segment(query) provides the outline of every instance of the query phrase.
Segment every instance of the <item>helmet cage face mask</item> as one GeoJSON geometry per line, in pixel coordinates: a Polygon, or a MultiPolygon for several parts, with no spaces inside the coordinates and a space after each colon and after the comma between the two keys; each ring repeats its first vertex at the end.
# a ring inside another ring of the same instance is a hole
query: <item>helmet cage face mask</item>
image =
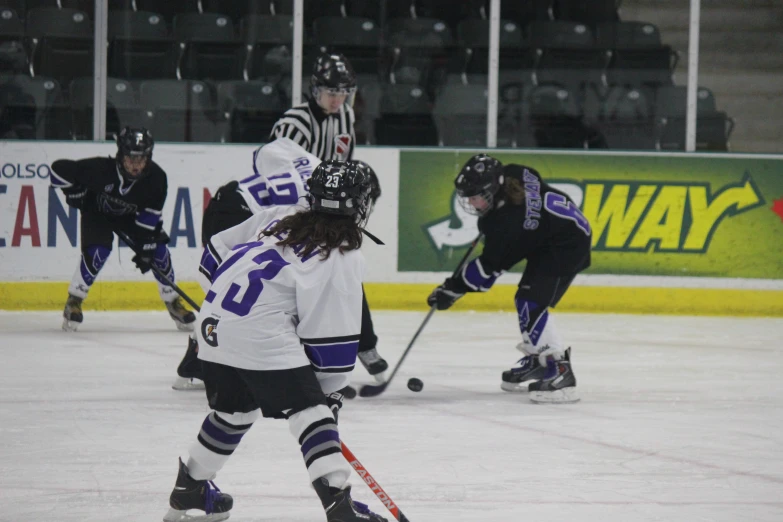
{"type": "Polygon", "coordinates": [[[319,105],[323,94],[334,96],[346,96],[346,102],[353,106],[356,89],[356,74],[347,59],[342,54],[324,54],[317,58],[310,81],[311,94],[319,105]]]}
{"type": "Polygon", "coordinates": [[[124,127],[117,136],[117,141],[118,151],[116,157],[116,162],[120,173],[125,180],[130,181],[140,180],[148,175],[154,147],[154,141],[150,132],[144,128],[138,128],[124,127]],[[145,162],[143,169],[136,174],[131,172],[126,169],[125,164],[125,159],[129,159],[131,164],[138,164],[143,159],[145,162]]]}
{"type": "Polygon", "coordinates": [[[487,155],[481,154],[470,159],[462,169],[455,180],[455,186],[460,206],[469,214],[481,216],[486,214],[495,206],[495,198],[503,182],[502,165],[499,161],[487,155]],[[485,203],[484,208],[476,208],[469,200],[473,197],[480,197],[485,203]]]}

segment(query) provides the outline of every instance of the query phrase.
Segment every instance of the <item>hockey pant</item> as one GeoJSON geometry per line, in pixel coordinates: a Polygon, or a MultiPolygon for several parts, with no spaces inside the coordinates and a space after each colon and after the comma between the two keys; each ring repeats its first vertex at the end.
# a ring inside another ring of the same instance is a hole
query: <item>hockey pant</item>
{"type": "Polygon", "coordinates": [[[196,441],[190,448],[187,464],[191,477],[197,480],[211,480],[222,468],[236,449],[245,434],[259,417],[287,418],[290,432],[298,443],[311,482],[324,476],[332,487],[343,489],[350,475],[351,468],[341,454],[341,446],[337,423],[326,401],[317,379],[310,366],[288,370],[266,371],[242,370],[212,363],[205,363],[205,382],[212,412],[204,419],[196,441]],[[291,407],[280,410],[284,405],[291,407]]]}
{"type": "Polygon", "coordinates": [[[562,353],[565,348],[556,330],[553,318],[548,309],[554,307],[559,302],[572,282],[576,274],[560,275],[549,275],[539,273],[535,266],[528,265],[524,273],[515,296],[515,303],[518,315],[519,325],[523,340],[519,348],[528,355],[540,355],[544,353],[562,353]]]}
{"type": "MultiPolygon", "coordinates": [[[[110,222],[107,217],[95,212],[82,212],[81,221],[81,258],[78,266],[73,275],[69,290],[69,294],[85,300],[92,285],[111,254],[114,235],[114,227],[124,230],[132,240],[138,238],[137,226],[131,222],[110,222]]],[[[170,281],[175,282],[175,276],[171,259],[170,253],[165,243],[161,242],[157,245],[153,258],[153,265],[161,271],[170,281]]],[[[173,302],[178,296],[175,291],[165,283],[158,275],[154,273],[161,299],[165,302],[173,302]]]]}

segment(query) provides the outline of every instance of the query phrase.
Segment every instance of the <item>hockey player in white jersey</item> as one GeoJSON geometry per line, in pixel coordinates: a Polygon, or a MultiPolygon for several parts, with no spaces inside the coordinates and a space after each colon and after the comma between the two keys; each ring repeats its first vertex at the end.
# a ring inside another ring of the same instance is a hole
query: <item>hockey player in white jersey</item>
{"type": "MultiPolygon", "coordinates": [[[[219,189],[206,209],[202,225],[202,244],[207,245],[210,238],[216,234],[243,222],[252,216],[276,206],[288,206],[296,204],[307,204],[307,181],[321,161],[288,138],[280,138],[254,151],[253,157],[253,174],[239,181],[232,181],[219,189]]],[[[359,357],[368,372],[380,381],[384,380],[384,372],[389,366],[376,350],[377,337],[374,333],[371,315],[365,298],[363,296],[362,335],[359,346],[359,357]]],[[[198,344],[195,334],[190,338],[186,352],[177,370],[178,376],[172,386],[176,390],[203,389],[200,372],[200,365],[197,358],[198,344]]],[[[381,190],[377,177],[370,166],[362,162],[358,162],[372,179],[371,206],[380,198],[381,190]]]]}
{"type": "Polygon", "coordinates": [[[212,238],[202,258],[202,269],[213,281],[197,320],[200,351],[209,406],[214,410],[207,415],[185,462],[180,459],[179,472],[164,522],[226,520],[233,505],[232,497],[219,491],[211,482],[240,443],[243,436],[260,416],[288,420],[290,431],[300,445],[305,465],[329,522],[387,522],[364,505],[352,501],[347,481],[352,469],[342,457],[337,419],[343,396],[337,391],[347,386],[355,363],[361,327],[364,258],[359,249],[369,211],[370,178],[355,162],[330,161],[317,166],[310,180],[309,206],[273,207],[212,238]]]}

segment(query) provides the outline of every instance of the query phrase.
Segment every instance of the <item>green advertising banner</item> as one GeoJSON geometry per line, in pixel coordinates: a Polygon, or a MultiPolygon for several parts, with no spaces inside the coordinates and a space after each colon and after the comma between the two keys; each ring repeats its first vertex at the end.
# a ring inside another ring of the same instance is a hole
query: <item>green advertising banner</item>
{"type": "MultiPolygon", "coordinates": [[[[593,232],[593,262],[588,274],[611,274],[783,279],[783,159],[740,157],[614,155],[499,152],[493,155],[503,162],[526,165],[538,170],[546,181],[567,193],[578,205],[591,224],[593,232]]],[[[477,235],[476,218],[464,212],[455,199],[453,181],[460,168],[475,151],[400,151],[399,235],[398,271],[451,271],[468,244],[477,235]]]]}

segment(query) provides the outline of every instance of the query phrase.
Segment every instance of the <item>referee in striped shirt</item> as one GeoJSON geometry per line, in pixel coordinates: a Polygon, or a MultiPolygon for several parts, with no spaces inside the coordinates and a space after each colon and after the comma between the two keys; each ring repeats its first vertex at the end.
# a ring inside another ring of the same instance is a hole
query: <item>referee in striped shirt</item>
{"type": "Polygon", "coordinates": [[[297,105],[286,111],[273,127],[269,141],[282,137],[289,138],[308,151],[324,161],[333,160],[347,161],[352,159],[355,143],[355,133],[354,129],[355,117],[352,105],[356,89],[356,75],[351,65],[342,54],[321,54],[316,60],[310,82],[311,96],[308,102],[297,105]]]}
{"type": "MultiPolygon", "coordinates": [[[[324,53],[316,59],[310,81],[311,93],[310,100],[286,111],[273,127],[269,141],[284,137],[292,140],[323,161],[334,160],[346,161],[352,159],[355,145],[355,133],[354,129],[355,117],[352,106],[357,87],[356,75],[350,63],[344,55],[337,53],[324,53]]],[[[375,333],[366,295],[362,297],[362,325],[358,351],[358,357],[368,372],[380,382],[385,382],[384,372],[388,369],[388,363],[378,354],[376,347],[378,339],[375,333]]],[[[350,387],[343,391],[347,394],[355,391],[350,387]]]]}

